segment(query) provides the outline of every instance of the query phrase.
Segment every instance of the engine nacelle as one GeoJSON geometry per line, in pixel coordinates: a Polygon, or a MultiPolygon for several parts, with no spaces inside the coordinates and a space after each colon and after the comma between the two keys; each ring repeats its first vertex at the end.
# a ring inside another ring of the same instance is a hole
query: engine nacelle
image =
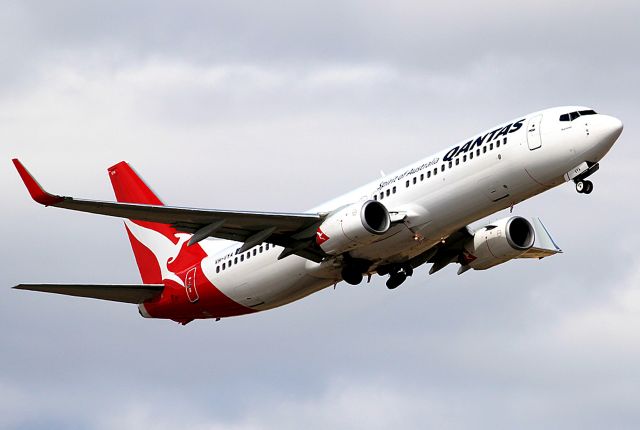
{"type": "Polygon", "coordinates": [[[474,236],[465,243],[460,263],[477,270],[484,270],[518,257],[532,247],[535,241],[535,231],[529,221],[519,216],[515,216],[502,219],[482,228],[475,232],[474,236]]]}
{"type": "Polygon", "coordinates": [[[363,203],[359,202],[341,208],[330,214],[317,230],[316,242],[325,253],[332,255],[338,255],[364,245],[374,242],[389,230],[391,224],[389,212],[383,204],[374,200],[368,200],[363,203]]]}

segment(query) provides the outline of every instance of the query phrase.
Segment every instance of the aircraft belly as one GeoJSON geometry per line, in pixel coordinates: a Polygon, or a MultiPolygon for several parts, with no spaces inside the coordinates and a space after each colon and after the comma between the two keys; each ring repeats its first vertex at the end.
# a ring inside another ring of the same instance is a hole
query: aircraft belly
{"type": "Polygon", "coordinates": [[[309,271],[309,260],[296,256],[290,256],[281,260],[276,264],[264,262],[260,264],[256,261],[253,266],[238,267],[237,271],[233,274],[233,268],[226,272],[224,277],[218,277],[216,285],[224,294],[239,304],[258,310],[270,309],[299,299],[335,283],[335,278],[323,279],[313,275],[313,270],[309,271]]]}

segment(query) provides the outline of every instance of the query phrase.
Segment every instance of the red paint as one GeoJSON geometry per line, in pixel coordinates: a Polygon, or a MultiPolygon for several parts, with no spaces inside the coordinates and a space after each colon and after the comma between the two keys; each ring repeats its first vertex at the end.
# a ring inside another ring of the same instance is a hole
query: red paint
{"type": "Polygon", "coordinates": [[[13,159],[12,161],[32,198],[38,203],[47,206],[51,206],[64,201],[64,198],[60,196],[50,194],[44,190],[18,159],[13,159]]]}
{"type": "Polygon", "coordinates": [[[329,238],[319,227],[316,234],[316,243],[319,245],[321,245],[328,240],[329,240],[329,238]]]}
{"type": "MultiPolygon", "coordinates": [[[[167,318],[185,324],[194,319],[217,317],[227,317],[251,313],[256,311],[236,303],[215,287],[203,273],[202,262],[207,255],[199,244],[189,246],[183,243],[177,257],[170,261],[159,261],[152,251],[138,241],[127,227],[129,239],[144,283],[163,283],[165,288],[160,296],[144,304],[145,309],[150,316],[157,318],[167,318]],[[162,279],[161,264],[165,264],[168,270],[176,275],[183,282],[183,286],[171,279],[162,279]]],[[[121,162],[107,169],[118,202],[158,205],[164,205],[153,192],[126,162],[121,162]]],[[[179,232],[169,225],[144,221],[132,220],[137,225],[158,232],[177,245],[180,241],[176,236],[179,232]]]]}

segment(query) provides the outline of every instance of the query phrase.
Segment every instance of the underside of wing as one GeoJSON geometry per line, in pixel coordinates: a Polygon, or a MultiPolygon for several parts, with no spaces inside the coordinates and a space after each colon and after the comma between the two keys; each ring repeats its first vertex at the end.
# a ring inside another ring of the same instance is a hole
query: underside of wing
{"type": "Polygon", "coordinates": [[[165,287],[161,284],[141,284],[137,285],[127,284],[126,285],[120,284],[19,284],[13,288],[17,289],[59,294],[128,303],[139,304],[156,297],[160,295],[165,287]]]}
{"type": "Polygon", "coordinates": [[[520,256],[517,258],[539,258],[539,259],[557,254],[562,252],[544,225],[539,218],[530,218],[529,220],[535,231],[535,241],[532,247],[520,256]]]}
{"type": "Polygon", "coordinates": [[[33,199],[43,205],[90,213],[170,225],[178,230],[194,234],[188,244],[192,244],[209,237],[245,242],[239,251],[244,251],[263,242],[271,243],[286,248],[280,256],[295,254],[314,261],[321,261],[325,255],[320,248],[315,245],[316,230],[323,218],[323,214],[301,213],[281,213],[201,209],[142,204],[77,199],[73,197],[54,195],[45,191],[19,160],[13,159],[14,164],[33,199]]]}

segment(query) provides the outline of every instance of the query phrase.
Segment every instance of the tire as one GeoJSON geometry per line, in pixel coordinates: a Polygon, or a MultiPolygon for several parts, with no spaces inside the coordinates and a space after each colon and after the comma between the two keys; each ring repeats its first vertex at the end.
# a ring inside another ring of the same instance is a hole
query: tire
{"type": "Polygon", "coordinates": [[[576,191],[579,193],[584,193],[586,188],[585,183],[584,181],[580,181],[576,182],[576,191]]]}
{"type": "Polygon", "coordinates": [[[353,285],[357,285],[361,283],[363,279],[363,274],[356,270],[350,267],[343,268],[341,273],[343,280],[349,284],[353,285]]]}
{"type": "Polygon", "coordinates": [[[406,279],[406,275],[402,273],[398,273],[393,275],[387,280],[386,285],[388,289],[394,289],[401,285],[406,279]]]}
{"type": "Polygon", "coordinates": [[[586,194],[590,194],[593,190],[593,183],[590,181],[584,181],[585,185],[585,188],[583,192],[586,194]]]}

